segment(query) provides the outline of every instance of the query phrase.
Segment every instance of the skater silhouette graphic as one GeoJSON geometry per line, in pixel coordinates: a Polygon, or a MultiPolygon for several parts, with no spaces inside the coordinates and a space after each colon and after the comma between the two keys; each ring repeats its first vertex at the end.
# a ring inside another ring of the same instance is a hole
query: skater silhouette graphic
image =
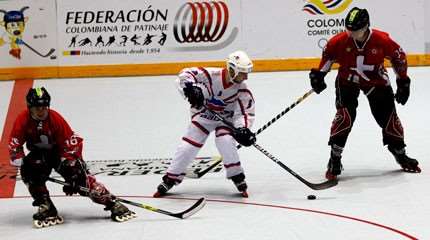
{"type": "Polygon", "coordinates": [[[145,38],[145,40],[143,44],[144,45],[150,45],[148,44],[152,43],[152,38],[156,35],[153,35],[147,34],[145,38]]]}
{"type": "Polygon", "coordinates": [[[158,42],[161,46],[163,46],[166,40],[167,36],[163,31],[161,37],[158,42]]]}
{"type": "Polygon", "coordinates": [[[88,45],[92,46],[92,42],[88,37],[84,39],[83,39],[78,42],[79,44],[79,46],[84,46],[88,45]]]}
{"type": "Polygon", "coordinates": [[[103,38],[100,34],[99,37],[98,36],[97,41],[95,45],[97,47],[100,43],[102,47],[105,46],[104,43],[103,38]]]}
{"type": "Polygon", "coordinates": [[[136,34],[129,40],[136,46],[137,45],[142,45],[138,42],[136,41],[140,38],[142,37],[136,35],[136,34]]]}
{"type": "Polygon", "coordinates": [[[125,35],[123,35],[121,36],[122,40],[119,44],[122,46],[126,46],[126,41],[127,43],[128,37],[125,35]]]}
{"type": "Polygon", "coordinates": [[[75,47],[76,45],[76,43],[78,35],[74,35],[76,36],[73,36],[70,43],[68,47],[70,48],[71,47],[75,47]]]}
{"type": "Polygon", "coordinates": [[[109,37],[108,41],[105,46],[105,47],[109,46],[115,42],[116,40],[115,36],[113,35],[109,37]]]}

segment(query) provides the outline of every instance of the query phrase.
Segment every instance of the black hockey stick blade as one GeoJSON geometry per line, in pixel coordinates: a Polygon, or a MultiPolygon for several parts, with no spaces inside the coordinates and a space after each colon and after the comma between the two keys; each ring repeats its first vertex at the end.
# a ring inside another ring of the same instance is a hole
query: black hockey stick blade
{"type": "Polygon", "coordinates": [[[189,208],[184,211],[178,213],[174,213],[164,210],[160,209],[147,205],[135,202],[120,198],[116,197],[116,200],[121,202],[145,209],[151,211],[171,216],[177,218],[184,219],[189,217],[193,215],[200,210],[205,206],[206,202],[205,198],[201,198],[196,202],[189,208]]]}
{"type": "MultiPolygon", "coordinates": [[[[174,213],[147,205],[145,204],[139,203],[118,197],[112,195],[112,198],[117,201],[121,202],[138,207],[151,211],[178,218],[183,219],[187,218],[191,216],[200,210],[205,206],[206,202],[205,198],[201,198],[189,208],[182,212],[178,213],[174,213]]],[[[60,184],[66,186],[70,186],[70,184],[64,181],[63,181],[49,177],[48,180],[52,182],[60,184]]],[[[89,189],[85,187],[79,186],[79,189],[84,192],[89,193],[89,189]]]]}
{"type": "Polygon", "coordinates": [[[314,190],[322,190],[330,188],[337,185],[338,183],[337,179],[333,180],[329,180],[321,183],[312,183],[308,181],[295,172],[274,156],[258,144],[254,142],[253,146],[271,160],[276,163],[280,166],[285,170],[295,177],[300,181],[310,188],[314,190]]]}
{"type": "Polygon", "coordinates": [[[320,183],[309,183],[308,181],[308,184],[304,183],[307,185],[312,189],[315,190],[324,190],[335,186],[339,183],[338,182],[337,180],[327,180],[327,181],[320,183]]]}
{"type": "Polygon", "coordinates": [[[28,44],[24,41],[22,39],[22,42],[25,46],[38,55],[42,57],[44,57],[44,58],[49,56],[55,52],[55,50],[56,49],[52,48],[47,52],[49,53],[43,54],[41,53],[28,44]]]}
{"type": "Polygon", "coordinates": [[[171,216],[183,219],[187,218],[193,215],[197,212],[199,211],[205,206],[206,202],[205,198],[201,198],[196,202],[191,206],[191,207],[184,211],[179,213],[173,214],[171,214],[171,216]]]}

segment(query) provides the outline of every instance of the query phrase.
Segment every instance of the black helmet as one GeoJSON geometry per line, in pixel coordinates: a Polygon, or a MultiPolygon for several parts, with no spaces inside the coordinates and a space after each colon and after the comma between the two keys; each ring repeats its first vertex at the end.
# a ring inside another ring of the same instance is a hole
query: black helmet
{"type": "Polygon", "coordinates": [[[367,10],[354,7],[354,8],[350,10],[345,19],[345,25],[347,30],[354,31],[364,28],[366,25],[370,25],[369,18],[369,14],[367,10]]]}
{"type": "Polygon", "coordinates": [[[49,94],[45,88],[43,87],[38,87],[34,88],[30,88],[27,94],[26,99],[28,108],[34,107],[45,106],[49,107],[51,98],[49,94]]]}

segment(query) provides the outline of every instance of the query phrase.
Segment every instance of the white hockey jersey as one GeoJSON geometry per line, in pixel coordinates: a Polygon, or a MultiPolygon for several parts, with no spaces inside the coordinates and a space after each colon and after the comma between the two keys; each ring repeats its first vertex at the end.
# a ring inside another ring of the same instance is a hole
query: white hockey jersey
{"type": "MultiPolygon", "coordinates": [[[[194,67],[183,69],[179,74],[176,82],[178,89],[184,98],[185,98],[183,90],[187,81],[201,88],[205,99],[205,106],[210,109],[220,114],[233,123],[235,127],[245,127],[250,128],[254,122],[255,114],[255,105],[254,98],[251,92],[247,87],[246,83],[243,82],[239,84],[227,81],[227,70],[224,68],[211,68],[194,67]]],[[[192,115],[199,114],[208,119],[216,119],[210,113],[202,109],[191,108],[192,115]]]]}

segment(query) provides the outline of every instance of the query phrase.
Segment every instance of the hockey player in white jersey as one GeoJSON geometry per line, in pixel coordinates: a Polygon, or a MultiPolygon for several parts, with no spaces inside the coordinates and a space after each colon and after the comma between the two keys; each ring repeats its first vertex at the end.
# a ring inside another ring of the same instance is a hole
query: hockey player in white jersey
{"type": "Polygon", "coordinates": [[[254,98],[244,81],[248,79],[248,74],[252,71],[253,63],[244,51],[236,51],[228,56],[226,68],[207,68],[199,67],[185,68],[180,72],[176,81],[180,93],[187,99],[191,106],[191,122],[177,149],[171,164],[162,178],[162,182],[158,187],[154,197],[161,197],[175,185],[180,184],[185,175],[186,168],[196,156],[211,132],[215,132],[215,144],[223,159],[227,179],[231,179],[243,197],[248,197],[244,171],[241,165],[236,145],[238,143],[244,146],[251,146],[256,140],[255,134],[248,129],[253,125],[255,115],[254,98]],[[214,116],[207,108],[223,116],[227,120],[234,124],[237,130],[233,130],[226,126],[214,116]]]}

